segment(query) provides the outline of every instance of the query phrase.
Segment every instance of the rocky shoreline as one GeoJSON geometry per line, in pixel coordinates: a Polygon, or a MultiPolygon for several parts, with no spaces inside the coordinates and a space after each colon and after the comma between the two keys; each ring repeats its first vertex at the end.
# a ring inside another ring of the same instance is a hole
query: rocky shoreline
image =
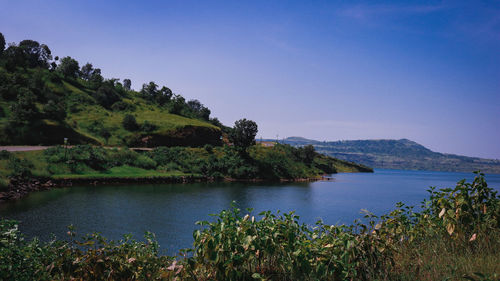
{"type": "Polygon", "coordinates": [[[21,179],[13,178],[11,179],[6,191],[0,192],[0,203],[2,202],[16,200],[20,199],[26,196],[31,192],[49,190],[53,188],[70,187],[74,185],[83,185],[87,184],[94,185],[119,184],[142,183],[146,184],[165,183],[188,183],[206,181],[210,181],[211,178],[190,176],[179,176],[177,177],[161,177],[139,178],[103,178],[95,179],[87,178],[65,179],[42,178],[40,177],[28,179],[21,179]]]}
{"type": "MultiPolygon", "coordinates": [[[[96,185],[119,184],[135,184],[133,183],[148,184],[177,183],[212,182],[218,181],[216,179],[208,177],[198,176],[173,176],[169,177],[159,177],[137,178],[101,178],[97,179],[87,178],[60,179],[37,177],[29,179],[12,178],[6,191],[0,192],[0,203],[8,201],[18,200],[26,196],[32,192],[48,190],[55,188],[70,187],[74,185],[96,185]]],[[[324,177],[290,179],[280,179],[279,182],[308,182],[320,180],[331,180],[331,179],[323,176],[324,177]]],[[[261,179],[243,179],[225,178],[220,181],[229,182],[262,182],[267,180],[261,179]]]]}

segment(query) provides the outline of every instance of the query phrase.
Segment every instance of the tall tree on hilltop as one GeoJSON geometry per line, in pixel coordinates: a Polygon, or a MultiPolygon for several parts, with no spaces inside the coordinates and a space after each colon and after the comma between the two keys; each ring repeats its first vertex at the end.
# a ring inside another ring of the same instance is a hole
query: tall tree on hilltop
{"type": "Polygon", "coordinates": [[[171,101],[173,95],[172,91],[168,87],[164,86],[159,90],[157,97],[156,98],[156,102],[161,105],[163,105],[171,101]]]}
{"type": "Polygon", "coordinates": [[[129,79],[124,79],[123,82],[123,86],[125,90],[130,91],[131,89],[131,80],[129,79]]]}
{"type": "Polygon", "coordinates": [[[0,31],[0,56],[1,56],[5,48],[6,44],[5,38],[3,34],[0,31]]]}
{"type": "Polygon", "coordinates": [[[39,44],[37,41],[31,40],[24,40],[19,43],[18,49],[20,48],[24,54],[25,58],[25,66],[30,67],[39,67],[48,68],[49,62],[52,58],[51,52],[47,45],[43,44],[39,44]]]}
{"type": "Polygon", "coordinates": [[[154,82],[152,81],[147,84],[143,84],[140,92],[143,97],[148,100],[155,100],[157,95],[158,95],[158,85],[154,82]]]}
{"type": "Polygon", "coordinates": [[[81,78],[88,81],[91,77],[94,70],[93,67],[94,66],[90,63],[86,63],[81,69],[81,78]]]}
{"type": "Polygon", "coordinates": [[[68,56],[63,58],[62,58],[60,63],[58,67],[58,69],[65,77],[70,78],[77,78],[79,74],[79,70],[80,70],[78,62],[72,58],[68,56]]]}

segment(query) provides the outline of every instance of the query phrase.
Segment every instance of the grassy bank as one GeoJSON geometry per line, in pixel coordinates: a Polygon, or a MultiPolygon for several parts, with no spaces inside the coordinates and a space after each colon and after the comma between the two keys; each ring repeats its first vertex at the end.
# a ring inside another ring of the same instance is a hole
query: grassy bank
{"type": "Polygon", "coordinates": [[[311,150],[278,144],[272,147],[253,146],[243,151],[238,148],[227,146],[216,147],[209,145],[200,148],[178,147],[160,147],[151,151],[137,152],[125,148],[121,149],[108,149],[85,145],[66,148],[61,146],[53,147],[43,151],[33,151],[9,153],[4,151],[0,156],[0,178],[5,189],[10,177],[22,178],[40,177],[58,179],[140,178],[193,176],[210,178],[215,180],[227,178],[246,180],[255,179],[272,180],[314,178],[324,174],[340,172],[372,172],[370,168],[339,160],[319,154],[311,150]]]}
{"type": "Polygon", "coordinates": [[[497,251],[500,247],[500,198],[494,190],[488,187],[483,175],[478,174],[471,184],[461,180],[455,188],[438,190],[430,189],[428,199],[423,202],[419,212],[415,212],[412,207],[399,203],[394,211],[382,216],[376,216],[367,212],[364,218],[351,225],[327,225],[319,221],[313,226],[301,224],[298,216],[293,213],[279,213],[264,212],[252,215],[252,210],[241,211],[235,206],[216,215],[212,221],[199,222],[200,228],[193,233],[193,248],[181,250],[178,256],[159,255],[159,246],[155,241],[153,234],[147,233],[144,242],[136,242],[126,235],[122,241],[109,241],[97,234],[93,234],[77,239],[73,227],[68,230],[68,241],[58,240],[47,243],[23,240],[14,221],[0,221],[0,279],[5,280],[484,280],[498,280],[500,273],[500,256],[497,251]]]}

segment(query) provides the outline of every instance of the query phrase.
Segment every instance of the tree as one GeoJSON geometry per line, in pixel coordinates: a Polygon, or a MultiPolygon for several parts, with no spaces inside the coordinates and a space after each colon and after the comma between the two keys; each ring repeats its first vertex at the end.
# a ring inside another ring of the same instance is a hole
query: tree
{"type": "Polygon", "coordinates": [[[158,94],[155,99],[158,104],[163,105],[169,102],[170,102],[171,99],[173,95],[172,90],[167,87],[163,86],[159,91],[158,94]]]}
{"type": "Polygon", "coordinates": [[[61,103],[57,103],[53,100],[49,100],[43,107],[43,111],[46,118],[49,119],[58,121],[62,121],[66,118],[66,113],[64,105],[61,103]]]}
{"type": "Polygon", "coordinates": [[[31,67],[39,67],[48,68],[49,64],[48,62],[52,59],[51,52],[47,45],[43,44],[40,45],[37,41],[31,40],[24,40],[19,43],[18,49],[19,47],[24,54],[25,64],[24,66],[31,67]]]}
{"type": "Polygon", "coordinates": [[[139,127],[139,126],[134,116],[130,114],[126,114],[122,122],[123,127],[127,130],[130,131],[134,131],[138,129],[139,127]]]}
{"type": "Polygon", "coordinates": [[[9,44],[9,45],[5,51],[3,52],[3,56],[5,60],[5,66],[8,71],[13,71],[18,67],[25,67],[25,55],[22,49],[17,46],[14,44],[9,44]]]}
{"type": "Polygon", "coordinates": [[[130,91],[131,89],[131,80],[129,79],[124,79],[123,82],[123,86],[126,91],[130,91]]]}
{"type": "Polygon", "coordinates": [[[5,48],[6,44],[5,38],[3,34],[0,31],[0,56],[1,56],[5,48]]]}
{"type": "Polygon", "coordinates": [[[169,105],[169,109],[170,113],[180,115],[185,107],[185,99],[180,95],[175,95],[170,104],[169,105]]]}
{"type": "Polygon", "coordinates": [[[68,56],[63,58],[62,58],[60,63],[58,67],[58,69],[65,77],[72,78],[77,78],[80,70],[78,62],[72,58],[68,56]]]}
{"type": "Polygon", "coordinates": [[[211,111],[200,102],[198,100],[194,99],[195,100],[189,100],[187,103],[187,107],[198,117],[208,121],[211,111]]]}
{"type": "Polygon", "coordinates": [[[102,84],[104,80],[103,76],[101,74],[101,69],[97,68],[93,70],[91,75],[90,80],[89,79],[92,88],[95,89],[99,88],[102,84]]]}
{"type": "Polygon", "coordinates": [[[20,88],[17,100],[17,102],[11,105],[10,109],[11,113],[9,123],[16,125],[28,125],[36,119],[38,115],[38,110],[35,103],[36,102],[36,98],[34,94],[30,90],[26,88],[20,88]]]}
{"type": "Polygon", "coordinates": [[[103,127],[100,131],[99,133],[105,140],[106,144],[107,144],[110,137],[112,136],[109,130],[108,129],[103,127]]]}
{"type": "Polygon", "coordinates": [[[157,95],[158,95],[158,85],[154,82],[152,81],[147,84],[143,84],[140,92],[143,97],[148,100],[153,101],[155,100],[157,95]]]}
{"type": "Polygon", "coordinates": [[[90,63],[86,63],[81,69],[81,78],[88,81],[89,80],[90,80],[94,70],[93,67],[94,66],[90,63]]]}
{"type": "Polygon", "coordinates": [[[50,65],[50,70],[53,71],[57,69],[57,65],[56,61],[60,60],[59,59],[59,57],[57,56],[53,59],[55,60],[51,62],[50,65]]]}
{"type": "Polygon", "coordinates": [[[196,113],[201,111],[204,106],[201,103],[201,102],[195,99],[191,100],[190,99],[187,103],[187,105],[192,111],[196,112],[196,113]]]}
{"type": "Polygon", "coordinates": [[[121,97],[117,94],[115,90],[111,85],[107,83],[103,83],[93,95],[93,96],[100,105],[106,108],[110,108],[114,103],[120,101],[121,97]]]}
{"type": "Polygon", "coordinates": [[[254,121],[245,119],[241,119],[236,121],[232,131],[229,136],[231,141],[235,147],[241,148],[246,150],[248,147],[255,144],[255,137],[258,131],[258,126],[254,121]]]}
{"type": "Polygon", "coordinates": [[[310,165],[313,161],[315,156],[316,155],[314,146],[312,145],[305,145],[301,150],[301,157],[305,163],[310,165]]]}

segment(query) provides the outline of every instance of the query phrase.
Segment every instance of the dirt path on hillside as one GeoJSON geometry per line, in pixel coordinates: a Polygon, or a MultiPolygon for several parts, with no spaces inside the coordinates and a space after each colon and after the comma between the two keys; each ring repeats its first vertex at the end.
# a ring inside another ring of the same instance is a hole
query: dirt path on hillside
{"type": "MultiPolygon", "coordinates": [[[[0,151],[5,150],[11,152],[30,151],[35,151],[44,150],[49,148],[53,146],[0,146],[0,151]]],[[[128,149],[139,151],[150,151],[154,149],[152,148],[130,148],[128,149]]],[[[105,147],[104,148],[108,149],[119,148],[120,150],[120,147],[105,147]]],[[[72,146],[68,146],[68,148],[74,147],[72,146]]]]}
{"type": "Polygon", "coordinates": [[[0,146],[0,151],[5,150],[10,152],[23,151],[33,151],[44,150],[49,148],[52,146],[0,146]]]}

